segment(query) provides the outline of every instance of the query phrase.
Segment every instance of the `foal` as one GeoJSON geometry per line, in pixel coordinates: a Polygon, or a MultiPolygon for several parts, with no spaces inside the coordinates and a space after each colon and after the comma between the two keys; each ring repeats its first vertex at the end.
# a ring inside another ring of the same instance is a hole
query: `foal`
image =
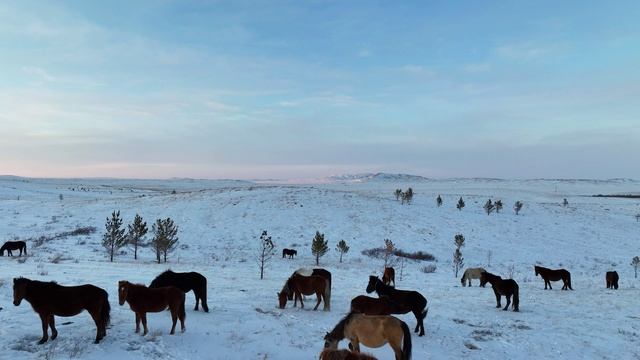
{"type": "Polygon", "coordinates": [[[171,312],[172,324],[170,335],[174,335],[177,319],[181,321],[181,331],[185,332],[185,293],[178,288],[173,286],[150,289],[143,285],[135,284],[123,280],[118,282],[119,302],[120,306],[124,305],[125,301],[129,303],[131,310],[135,312],[136,316],[136,334],[140,329],[141,320],[144,328],[143,336],[148,333],[146,312],[160,312],[168,308],[171,312]]]}
{"type": "Polygon", "coordinates": [[[519,285],[512,279],[503,279],[499,276],[486,272],[481,273],[480,281],[482,286],[486,285],[487,282],[491,283],[497,302],[496,308],[501,308],[501,296],[503,295],[506,297],[507,303],[503,310],[507,311],[511,302],[511,296],[513,296],[513,312],[519,312],[519,285]]]}

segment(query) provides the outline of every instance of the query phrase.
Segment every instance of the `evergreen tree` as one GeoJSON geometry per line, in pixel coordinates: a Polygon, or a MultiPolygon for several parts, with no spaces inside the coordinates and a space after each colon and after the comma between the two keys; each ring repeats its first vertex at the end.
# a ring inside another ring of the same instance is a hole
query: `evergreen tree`
{"type": "Polygon", "coordinates": [[[114,255],[118,249],[126,245],[125,229],[121,228],[124,221],[120,217],[120,212],[115,210],[112,214],[111,218],[107,218],[105,226],[106,230],[105,234],[103,236],[103,245],[107,251],[110,257],[110,261],[113,262],[114,255]]]}
{"type": "Polygon", "coordinates": [[[440,195],[439,194],[436,200],[437,204],[438,207],[442,206],[443,202],[443,201],[440,195]]]}
{"type": "Polygon", "coordinates": [[[488,200],[483,207],[484,209],[487,213],[489,215],[495,208],[494,204],[491,201],[491,199],[488,199],[488,200]]]}
{"type": "Polygon", "coordinates": [[[457,277],[459,271],[464,265],[462,254],[460,250],[463,245],[464,247],[465,243],[464,244],[465,239],[462,234],[457,234],[454,238],[454,243],[456,247],[456,248],[453,255],[453,266],[455,274],[455,277],[457,277]]]}
{"type": "Polygon", "coordinates": [[[143,221],[142,217],[136,214],[133,223],[128,225],[127,243],[134,247],[134,259],[137,259],[137,253],[138,247],[144,245],[144,241],[143,237],[148,233],[147,223],[143,221]]]}
{"type": "Polygon", "coordinates": [[[178,228],[170,217],[165,219],[157,219],[155,224],[153,224],[152,230],[155,236],[151,242],[156,253],[157,262],[160,263],[162,256],[165,263],[167,260],[167,254],[174,251],[179,239],[177,238],[178,228]]]}
{"type": "Polygon", "coordinates": [[[394,192],[394,194],[397,202],[399,200],[403,193],[401,189],[396,189],[394,192]]]}
{"type": "Polygon", "coordinates": [[[343,254],[349,253],[348,252],[350,248],[344,240],[340,240],[336,247],[336,250],[340,252],[340,263],[342,262],[343,254]]]}
{"type": "Polygon", "coordinates": [[[318,230],[311,244],[312,252],[316,259],[316,265],[319,266],[319,258],[325,255],[328,250],[329,250],[328,246],[328,242],[324,238],[324,234],[320,234],[318,230]]]}
{"type": "Polygon", "coordinates": [[[465,206],[465,202],[463,201],[462,197],[460,197],[458,202],[457,203],[456,208],[461,211],[465,206]]]}
{"type": "Polygon", "coordinates": [[[638,267],[640,267],[640,257],[636,256],[632,259],[631,265],[634,267],[635,277],[636,279],[637,277],[638,267]]]}
{"type": "Polygon", "coordinates": [[[522,209],[523,205],[524,204],[520,201],[516,201],[516,203],[514,205],[514,210],[516,215],[518,215],[520,210],[522,209]]]}
{"type": "Polygon", "coordinates": [[[264,270],[266,266],[270,261],[274,255],[274,250],[275,246],[270,235],[269,237],[265,229],[260,237],[260,245],[258,248],[258,255],[257,259],[260,270],[260,279],[263,280],[264,270]]]}
{"type": "Polygon", "coordinates": [[[503,204],[501,200],[497,200],[494,205],[495,205],[496,214],[497,212],[498,214],[501,209],[502,211],[503,205],[503,204]]]}

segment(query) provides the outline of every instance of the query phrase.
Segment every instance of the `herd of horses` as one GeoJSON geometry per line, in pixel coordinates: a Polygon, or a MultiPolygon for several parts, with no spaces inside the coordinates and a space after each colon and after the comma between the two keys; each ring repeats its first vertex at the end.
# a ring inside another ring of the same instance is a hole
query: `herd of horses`
{"type": "MultiPolygon", "coordinates": [[[[360,294],[351,300],[349,313],[339,321],[333,329],[324,336],[325,346],[320,356],[320,360],[345,360],[352,359],[376,360],[373,356],[360,353],[360,344],[370,348],[377,348],[387,344],[393,349],[396,360],[407,360],[411,358],[411,332],[407,324],[393,315],[412,313],[416,319],[415,333],[419,336],[425,336],[424,320],[428,313],[427,299],[417,291],[395,289],[395,270],[391,267],[386,267],[381,278],[371,275],[365,290],[366,294],[376,293],[378,298],[360,294]],[[338,349],[338,343],[346,339],[349,343],[349,349],[338,349]]],[[[90,314],[96,325],[95,343],[99,343],[105,336],[110,322],[110,307],[107,291],[91,284],[76,286],[63,286],[53,282],[43,282],[20,277],[13,279],[14,306],[19,306],[25,299],[40,317],[42,324],[42,337],[37,343],[42,344],[57,337],[58,332],[55,326],[55,316],[67,317],[76,315],[85,310],[90,314]]],[[[173,323],[169,334],[174,335],[178,319],[181,326],[181,332],[185,332],[185,293],[193,291],[195,298],[195,312],[201,306],[204,312],[209,312],[207,301],[207,278],[196,272],[179,273],[167,270],[152,280],[149,287],[124,280],[118,282],[119,305],[129,304],[130,309],[135,313],[135,332],[140,333],[140,322],[143,327],[143,336],[148,333],[146,314],[161,312],[168,309],[173,323]]],[[[296,308],[298,300],[304,309],[303,296],[316,294],[315,311],[323,301],[325,311],[331,310],[332,275],[325,268],[297,269],[287,280],[278,294],[278,305],[283,310],[292,299],[296,308]]],[[[506,297],[505,311],[511,306],[514,311],[519,311],[519,287],[515,280],[502,278],[488,272],[483,268],[467,268],[460,279],[462,286],[471,286],[471,279],[479,279],[481,288],[490,282],[496,298],[496,307],[501,308],[501,297],[506,297]]],[[[551,290],[551,281],[563,281],[563,290],[572,290],[570,272],[564,269],[554,270],[534,265],[535,274],[544,280],[545,288],[551,290]]],[[[5,243],[1,249],[11,255],[11,250],[19,250],[26,255],[26,243],[18,241],[5,243]]],[[[619,276],[616,271],[606,272],[606,288],[618,289],[619,276]]],[[[292,253],[283,251],[283,255],[295,255],[295,249],[292,253]]]]}

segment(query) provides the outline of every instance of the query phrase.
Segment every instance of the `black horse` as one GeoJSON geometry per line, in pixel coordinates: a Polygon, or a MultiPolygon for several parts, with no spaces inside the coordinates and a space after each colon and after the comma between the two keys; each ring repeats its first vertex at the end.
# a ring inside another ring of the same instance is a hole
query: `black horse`
{"type": "Polygon", "coordinates": [[[424,336],[425,333],[423,321],[427,314],[427,302],[426,298],[416,291],[398,290],[393,287],[385,285],[377,276],[370,276],[368,285],[366,289],[366,293],[371,293],[375,290],[379,297],[386,296],[393,302],[403,309],[407,309],[404,313],[412,312],[418,321],[414,332],[419,332],[419,336],[424,336]]]}
{"type": "Polygon", "coordinates": [[[27,251],[26,244],[24,241],[8,241],[4,243],[0,249],[0,256],[4,256],[5,249],[7,251],[8,255],[9,256],[13,256],[12,254],[12,250],[18,250],[20,251],[20,255],[18,256],[22,256],[23,250],[24,250],[25,257],[27,255],[27,251]]]}
{"type": "Polygon", "coordinates": [[[176,273],[171,270],[167,270],[155,278],[150,284],[149,288],[156,288],[170,286],[174,286],[186,293],[193,290],[195,296],[196,302],[194,310],[198,311],[198,305],[200,301],[204,312],[210,312],[207,303],[207,279],[199,273],[195,272],[176,273]]]}
{"type": "Polygon", "coordinates": [[[606,287],[609,288],[614,289],[618,289],[618,285],[619,277],[618,273],[615,271],[610,271],[606,272],[606,287]]]}
{"type": "Polygon", "coordinates": [[[289,256],[290,259],[297,255],[297,250],[292,249],[284,248],[282,252],[282,258],[285,258],[285,256],[289,256]]]}
{"type": "Polygon", "coordinates": [[[551,281],[556,281],[563,280],[563,285],[562,290],[573,290],[571,286],[571,277],[570,272],[564,269],[560,269],[554,270],[539,266],[534,266],[536,276],[540,275],[543,279],[545,283],[545,291],[548,285],[549,289],[552,290],[551,281]]]}
{"type": "Polygon", "coordinates": [[[506,297],[507,303],[503,310],[507,311],[511,302],[511,298],[513,295],[513,311],[518,312],[519,310],[519,285],[512,279],[503,279],[499,276],[486,272],[481,272],[480,282],[483,287],[485,286],[487,282],[491,283],[497,302],[496,308],[501,308],[501,296],[503,295],[506,297]]]}

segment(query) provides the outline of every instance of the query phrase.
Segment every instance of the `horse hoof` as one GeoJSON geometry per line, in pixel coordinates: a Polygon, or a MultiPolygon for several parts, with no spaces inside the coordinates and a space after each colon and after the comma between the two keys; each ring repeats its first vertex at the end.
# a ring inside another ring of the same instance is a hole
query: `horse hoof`
{"type": "Polygon", "coordinates": [[[47,340],[48,339],[42,339],[37,343],[40,345],[44,344],[47,340]]]}

